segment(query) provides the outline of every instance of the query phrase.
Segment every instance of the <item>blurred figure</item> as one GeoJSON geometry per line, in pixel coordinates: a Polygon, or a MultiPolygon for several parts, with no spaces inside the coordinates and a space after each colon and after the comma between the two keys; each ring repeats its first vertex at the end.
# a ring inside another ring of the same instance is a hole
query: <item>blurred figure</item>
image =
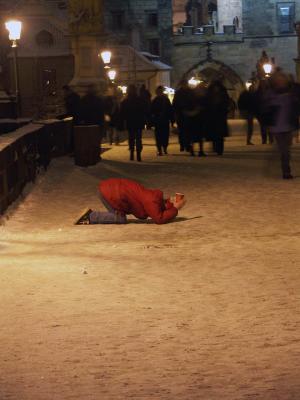
{"type": "Polygon", "coordinates": [[[186,113],[191,109],[191,103],[193,100],[193,91],[189,86],[187,80],[184,79],[180,82],[179,87],[176,91],[174,96],[173,103],[173,108],[175,113],[175,117],[178,129],[179,141],[180,147],[180,151],[190,151],[189,145],[188,134],[187,117],[186,113]]]}
{"type": "Polygon", "coordinates": [[[111,94],[106,96],[104,100],[105,113],[105,117],[106,123],[105,122],[107,137],[111,146],[113,142],[117,145],[119,145],[119,131],[117,130],[118,124],[119,113],[120,107],[120,103],[118,97],[115,93],[111,93],[111,94]]]}
{"type": "Polygon", "coordinates": [[[145,84],[142,84],[140,88],[139,93],[140,98],[147,102],[149,105],[151,101],[151,95],[148,89],[147,89],[145,84]]]}
{"type": "Polygon", "coordinates": [[[95,85],[92,84],[87,87],[87,91],[86,95],[82,97],[81,101],[80,118],[82,124],[89,125],[99,125],[99,140],[100,152],[101,150],[101,144],[103,135],[104,127],[104,101],[102,97],[98,96],[97,91],[95,85]]]}
{"type": "Polygon", "coordinates": [[[130,154],[130,160],[133,162],[134,158],[135,149],[136,149],[137,161],[141,162],[142,142],[142,132],[144,128],[147,121],[147,108],[145,103],[137,94],[137,90],[135,85],[129,85],[126,98],[122,101],[120,109],[120,119],[122,123],[128,132],[128,138],[130,154]]]}
{"type": "Polygon", "coordinates": [[[193,97],[192,101],[190,105],[191,106],[189,111],[186,111],[188,137],[189,149],[191,156],[194,156],[194,144],[198,142],[199,146],[198,157],[205,156],[207,155],[204,152],[204,139],[205,133],[204,129],[205,109],[205,105],[206,87],[203,85],[198,85],[193,91],[193,97]]]}
{"type": "Polygon", "coordinates": [[[66,114],[65,112],[65,117],[73,117],[73,122],[75,125],[79,123],[80,117],[80,97],[70,86],[66,85],[64,87],[63,85],[63,89],[65,108],[66,114]]]}
{"type": "Polygon", "coordinates": [[[98,95],[95,85],[89,85],[87,88],[87,92],[85,96],[82,97],[81,104],[81,121],[88,125],[98,125],[103,128],[104,120],[104,102],[103,98],[98,95]]]}
{"type": "Polygon", "coordinates": [[[145,84],[142,84],[139,91],[139,95],[140,99],[144,102],[145,110],[146,108],[147,122],[150,118],[151,98],[151,94],[149,90],[147,89],[145,84]]]}
{"type": "Polygon", "coordinates": [[[156,96],[151,104],[151,124],[153,124],[155,129],[155,137],[156,141],[157,153],[160,157],[163,154],[162,149],[166,155],[169,142],[170,127],[170,123],[174,123],[174,119],[173,110],[171,103],[167,95],[164,94],[164,86],[159,86],[156,90],[156,96]]]}
{"type": "Polygon", "coordinates": [[[258,85],[258,87],[254,94],[254,101],[255,111],[256,117],[259,123],[260,127],[261,136],[262,144],[268,144],[266,143],[272,144],[273,142],[273,136],[269,129],[268,128],[265,122],[265,118],[261,115],[261,111],[263,108],[264,99],[265,95],[269,88],[269,81],[267,80],[261,80],[258,85]]]}
{"type": "Polygon", "coordinates": [[[233,98],[229,97],[228,115],[229,120],[230,119],[234,119],[235,118],[235,114],[237,109],[237,106],[235,100],[233,98]]]}
{"type": "Polygon", "coordinates": [[[253,145],[252,141],[253,131],[254,120],[256,112],[255,111],[256,107],[255,106],[255,87],[253,83],[252,83],[248,90],[244,90],[240,95],[238,101],[238,106],[240,113],[241,117],[247,120],[247,145],[253,145]]]}
{"type": "Polygon", "coordinates": [[[206,108],[207,108],[205,125],[206,133],[206,139],[212,141],[213,145],[213,151],[217,153],[218,155],[222,155],[224,151],[224,138],[228,136],[229,134],[227,121],[227,117],[229,105],[229,97],[226,89],[221,82],[215,81],[210,84],[207,91],[206,100],[206,108]]]}
{"type": "Polygon", "coordinates": [[[280,154],[282,174],[283,179],[292,179],[290,164],[290,150],[292,143],[294,131],[298,129],[299,125],[299,116],[300,104],[299,99],[295,92],[294,88],[287,75],[281,71],[277,71],[270,77],[270,87],[266,92],[264,98],[262,113],[265,123],[269,128],[277,143],[280,154]]]}

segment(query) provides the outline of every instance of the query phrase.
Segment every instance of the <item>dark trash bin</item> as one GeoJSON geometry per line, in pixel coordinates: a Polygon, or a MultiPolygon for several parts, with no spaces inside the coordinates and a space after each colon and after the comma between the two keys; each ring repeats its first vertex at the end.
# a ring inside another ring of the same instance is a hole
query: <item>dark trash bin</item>
{"type": "Polygon", "coordinates": [[[95,165],[100,159],[100,154],[101,150],[100,146],[102,133],[101,129],[98,125],[78,125],[74,127],[74,154],[75,164],[79,166],[86,166],[95,165]]]}

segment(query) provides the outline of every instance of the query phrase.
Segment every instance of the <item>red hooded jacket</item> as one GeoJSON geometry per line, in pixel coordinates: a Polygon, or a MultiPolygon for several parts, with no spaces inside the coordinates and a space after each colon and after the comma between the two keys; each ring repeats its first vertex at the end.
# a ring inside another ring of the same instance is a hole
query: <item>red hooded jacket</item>
{"type": "Polygon", "coordinates": [[[164,201],[162,191],[158,190],[146,189],[143,185],[131,180],[125,179],[111,178],[100,182],[99,187],[99,191],[106,201],[116,210],[126,214],[131,214],[140,219],[147,219],[149,216],[156,224],[163,224],[168,222],[177,216],[178,211],[169,200],[164,201]]]}

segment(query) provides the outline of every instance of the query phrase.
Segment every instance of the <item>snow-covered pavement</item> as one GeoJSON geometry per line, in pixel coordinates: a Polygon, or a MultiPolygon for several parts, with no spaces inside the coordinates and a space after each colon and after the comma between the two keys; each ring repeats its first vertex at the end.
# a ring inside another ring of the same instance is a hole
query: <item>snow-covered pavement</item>
{"type": "Polygon", "coordinates": [[[180,153],[173,137],[168,156],[156,157],[152,138],[146,138],[142,163],[128,161],[127,143],[114,147],[103,154],[103,161],[94,167],[84,168],[74,166],[71,158],[66,157],[54,160],[46,174],[40,175],[35,185],[27,188],[27,195],[12,206],[1,220],[0,233],[0,321],[0,400],[23,400],[123,400],[127,399],[146,400],[232,400],[236,399],[285,400],[299,399],[300,385],[300,144],[293,147],[293,173],[299,177],[291,181],[281,180],[278,156],[271,146],[259,145],[259,138],[255,137],[256,146],[244,146],[245,138],[233,137],[227,141],[225,156],[191,157],[180,153]],[[74,226],[73,221],[84,207],[98,208],[97,187],[99,180],[110,177],[126,177],[136,179],[147,186],[161,188],[168,196],[179,190],[187,195],[188,202],[176,222],[161,226],[133,220],[127,226],[74,226]]]}

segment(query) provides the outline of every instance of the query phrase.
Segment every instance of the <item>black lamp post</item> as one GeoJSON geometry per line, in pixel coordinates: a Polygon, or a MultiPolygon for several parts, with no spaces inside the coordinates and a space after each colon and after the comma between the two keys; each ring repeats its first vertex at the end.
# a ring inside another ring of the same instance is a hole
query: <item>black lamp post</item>
{"type": "Polygon", "coordinates": [[[13,52],[14,75],[15,81],[15,87],[16,107],[16,117],[18,118],[21,114],[20,92],[19,81],[18,55],[18,41],[21,38],[22,22],[17,20],[10,20],[5,23],[6,28],[9,32],[9,39],[10,39],[13,52]]]}

